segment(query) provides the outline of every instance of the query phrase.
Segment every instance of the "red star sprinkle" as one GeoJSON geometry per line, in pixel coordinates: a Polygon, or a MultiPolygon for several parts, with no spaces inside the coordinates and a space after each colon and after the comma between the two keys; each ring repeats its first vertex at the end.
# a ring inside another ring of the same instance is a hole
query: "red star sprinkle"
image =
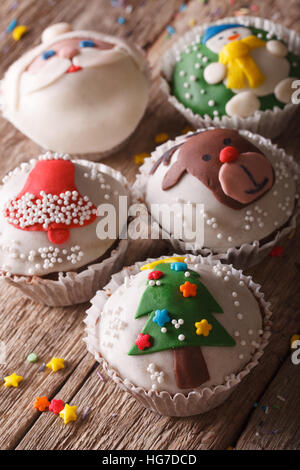
{"type": "Polygon", "coordinates": [[[162,272],[158,270],[154,271],[152,271],[152,272],[148,274],[148,279],[151,280],[155,280],[159,279],[164,276],[163,272],[162,272]]]}
{"type": "Polygon", "coordinates": [[[277,257],[281,256],[284,250],[284,248],[278,245],[275,245],[271,250],[269,254],[269,255],[273,257],[277,257]]]}
{"type": "Polygon", "coordinates": [[[149,334],[146,334],[140,333],[135,343],[138,347],[139,349],[143,351],[145,348],[149,348],[151,346],[150,342],[150,338],[151,338],[149,334]]]}
{"type": "Polygon", "coordinates": [[[183,296],[186,297],[195,297],[197,292],[197,285],[195,284],[193,284],[188,281],[187,280],[184,284],[180,285],[180,292],[182,292],[183,296]]]}
{"type": "Polygon", "coordinates": [[[63,401],[64,400],[57,399],[59,400],[53,399],[52,399],[49,407],[49,411],[51,411],[55,414],[57,415],[63,410],[65,405],[63,401]]]}

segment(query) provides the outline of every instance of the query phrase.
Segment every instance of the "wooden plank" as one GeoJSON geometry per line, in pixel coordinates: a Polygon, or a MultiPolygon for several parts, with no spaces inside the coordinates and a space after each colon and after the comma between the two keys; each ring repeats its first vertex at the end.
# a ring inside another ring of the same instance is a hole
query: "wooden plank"
{"type": "MultiPolygon", "coordinates": [[[[208,414],[191,418],[177,419],[161,417],[143,409],[127,394],[116,389],[112,381],[102,384],[94,369],[94,360],[87,352],[81,340],[85,305],[66,309],[49,309],[24,299],[14,288],[0,284],[0,338],[8,343],[7,367],[0,367],[0,376],[15,371],[27,377],[17,390],[0,388],[0,448],[41,449],[222,449],[237,442],[246,425],[254,403],[263,393],[281,366],[281,358],[287,354],[290,336],[300,329],[299,320],[295,312],[299,311],[298,287],[300,273],[294,266],[300,246],[299,229],[293,239],[285,242],[286,250],[281,258],[269,258],[249,272],[262,284],[267,297],[272,301],[274,314],[274,336],[260,364],[225,404],[208,414]],[[34,397],[43,394],[60,398],[79,406],[79,413],[88,405],[91,409],[87,419],[65,426],[60,419],[49,413],[40,414],[31,408],[34,397]],[[58,373],[36,372],[39,366],[25,363],[25,356],[34,350],[45,361],[53,355],[60,355],[68,360],[68,368],[58,373]]],[[[221,0],[210,0],[206,6],[197,0],[189,2],[187,12],[177,15],[173,23],[177,33],[170,39],[166,40],[165,26],[170,23],[182,1],[153,0],[140,7],[138,1],[129,3],[137,5],[125,26],[118,25],[116,19],[125,10],[110,8],[108,0],[89,0],[87,9],[85,1],[71,0],[23,0],[17,10],[7,13],[12,1],[4,0],[0,7],[0,31],[6,27],[10,19],[16,16],[31,28],[31,33],[16,44],[1,38],[1,53],[0,76],[8,65],[33,42],[37,43],[42,30],[49,23],[63,20],[72,21],[77,26],[97,29],[125,36],[132,30],[131,38],[147,49],[153,72],[150,105],[139,127],[124,149],[108,159],[106,163],[120,170],[133,182],[137,168],[133,163],[133,154],[153,150],[155,133],[166,132],[173,139],[186,125],[186,120],[166,102],[159,89],[158,64],[162,53],[188,26],[190,18],[199,23],[221,15],[231,14],[245,3],[238,0],[232,6],[221,0]],[[3,54],[3,46],[10,49],[3,54]]],[[[39,148],[1,119],[0,124],[1,153],[0,174],[4,173],[22,161],[37,155],[39,148]]],[[[260,2],[258,14],[273,17],[279,14],[277,21],[300,30],[300,5],[293,3],[288,11],[280,0],[260,2]]],[[[165,244],[149,241],[132,244],[125,264],[172,251],[165,244]]],[[[288,131],[278,142],[299,158],[299,119],[295,119],[288,131]]],[[[288,422],[281,422],[282,433],[288,436],[288,422]]],[[[291,402],[295,424],[299,419],[299,414],[291,402]]],[[[239,445],[246,445],[247,438],[239,445]]]]}
{"type": "Polygon", "coordinates": [[[299,365],[293,364],[289,355],[273,380],[259,401],[254,411],[246,428],[239,438],[235,448],[238,450],[280,450],[284,449],[293,450],[299,450],[300,446],[300,425],[299,420],[295,419],[295,410],[300,410],[300,380],[299,365]]]}

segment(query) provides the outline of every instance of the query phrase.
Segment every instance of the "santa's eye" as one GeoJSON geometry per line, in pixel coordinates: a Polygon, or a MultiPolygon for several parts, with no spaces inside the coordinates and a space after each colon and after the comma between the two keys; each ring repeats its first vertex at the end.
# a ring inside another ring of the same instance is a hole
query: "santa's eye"
{"type": "Polygon", "coordinates": [[[43,60],[47,60],[55,55],[57,53],[53,50],[48,50],[42,53],[42,58],[43,60]]]}
{"type": "Polygon", "coordinates": [[[223,142],[224,142],[225,145],[231,145],[232,144],[232,140],[229,138],[225,138],[223,142]]]}
{"type": "Polygon", "coordinates": [[[202,157],[203,160],[206,161],[210,161],[212,157],[210,157],[212,156],[208,154],[204,154],[202,157]]]}
{"type": "Polygon", "coordinates": [[[83,48],[88,47],[96,47],[96,45],[93,41],[89,40],[82,40],[79,45],[83,48]]]}

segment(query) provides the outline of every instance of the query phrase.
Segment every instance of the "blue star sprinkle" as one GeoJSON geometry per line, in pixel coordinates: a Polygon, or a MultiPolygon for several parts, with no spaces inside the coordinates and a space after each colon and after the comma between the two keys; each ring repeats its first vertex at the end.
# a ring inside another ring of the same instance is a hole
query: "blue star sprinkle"
{"type": "Polygon", "coordinates": [[[155,311],[155,315],[153,318],[153,322],[157,323],[160,326],[158,327],[163,327],[166,322],[167,324],[170,320],[170,318],[167,310],[165,309],[161,310],[157,310],[155,311]]]}
{"type": "Polygon", "coordinates": [[[187,264],[182,262],[173,262],[171,265],[171,270],[178,271],[187,271],[188,267],[187,269],[187,264]]]}

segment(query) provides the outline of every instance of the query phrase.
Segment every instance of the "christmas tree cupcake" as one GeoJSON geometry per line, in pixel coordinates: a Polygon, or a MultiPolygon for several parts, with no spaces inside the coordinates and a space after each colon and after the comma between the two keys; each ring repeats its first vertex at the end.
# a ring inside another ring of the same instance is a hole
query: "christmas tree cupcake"
{"type": "Polygon", "coordinates": [[[176,251],[190,252],[194,254],[211,255],[237,267],[246,267],[257,263],[267,255],[275,244],[294,229],[299,208],[298,198],[300,177],[299,166],[283,150],[279,149],[268,140],[256,134],[230,129],[213,128],[199,130],[177,138],[158,147],[141,167],[135,183],[134,189],[147,206],[153,226],[160,224],[162,236],[169,239],[176,251]]]}
{"type": "Polygon", "coordinates": [[[127,181],[120,173],[104,165],[81,160],[72,160],[66,155],[46,153],[37,160],[31,160],[27,163],[23,163],[3,179],[3,183],[0,187],[0,261],[1,277],[11,284],[19,288],[28,296],[47,305],[69,305],[83,302],[89,299],[100,286],[106,283],[113,269],[117,270],[121,266],[127,245],[127,240],[119,241],[117,235],[105,239],[99,235],[98,226],[100,219],[97,210],[101,204],[111,204],[117,215],[120,196],[130,197],[127,181]]]}
{"type": "Polygon", "coordinates": [[[113,276],[105,291],[97,291],[86,319],[88,349],[102,365],[104,369],[117,383],[130,392],[145,406],[164,415],[186,416],[205,412],[223,402],[242,379],[257,363],[262,354],[270,333],[269,322],[270,312],[258,285],[231,267],[199,256],[182,257],[175,255],[171,258],[164,257],[145,263],[138,263],[113,276]]]}
{"type": "Polygon", "coordinates": [[[148,70],[146,60],[141,50],[121,39],[94,31],[74,30],[69,24],[59,23],[49,27],[43,32],[41,44],[25,54],[10,66],[1,83],[1,102],[3,114],[14,126],[46,150],[75,154],[97,153],[97,157],[105,156],[120,146],[134,131],[144,114],[148,100],[148,70]]]}
{"type": "Polygon", "coordinates": [[[168,93],[169,99],[187,118],[196,127],[215,125],[244,128],[269,136],[279,134],[297,109],[297,105],[291,96],[296,92],[294,82],[300,78],[300,38],[293,32],[269,21],[259,18],[245,17],[241,18],[225,18],[208,26],[198,26],[188,33],[166,53],[163,59],[162,73],[164,78],[164,90],[168,93]]]}

